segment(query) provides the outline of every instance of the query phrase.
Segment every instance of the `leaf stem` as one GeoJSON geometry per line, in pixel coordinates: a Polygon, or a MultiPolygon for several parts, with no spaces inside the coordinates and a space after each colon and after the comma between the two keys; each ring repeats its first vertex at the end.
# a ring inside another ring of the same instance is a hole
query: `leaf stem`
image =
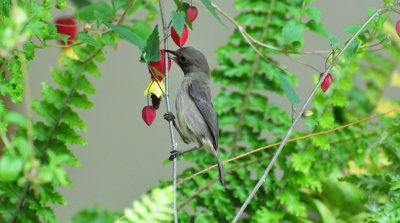
{"type": "MultiPolygon", "coordinates": [[[[177,161],[175,157],[173,160],[172,170],[173,170],[172,176],[173,178],[173,205],[174,219],[174,223],[178,223],[177,206],[176,198],[177,196],[176,190],[177,182],[177,175],[176,171],[177,167],[177,161]]],[[[168,63],[169,55],[165,53],[168,56],[164,56],[165,60],[164,59],[164,64],[165,82],[166,88],[164,97],[166,102],[167,112],[171,112],[171,108],[169,98],[169,82],[168,67],[168,63]]],[[[165,17],[163,4],[163,0],[159,0],[159,6],[162,23],[163,29],[163,37],[164,35],[163,42],[164,50],[168,50],[168,26],[167,26],[165,17]]],[[[176,149],[177,145],[174,134],[172,121],[169,121],[169,127],[170,137],[172,145],[172,147],[171,151],[177,150],[176,149]]]]}

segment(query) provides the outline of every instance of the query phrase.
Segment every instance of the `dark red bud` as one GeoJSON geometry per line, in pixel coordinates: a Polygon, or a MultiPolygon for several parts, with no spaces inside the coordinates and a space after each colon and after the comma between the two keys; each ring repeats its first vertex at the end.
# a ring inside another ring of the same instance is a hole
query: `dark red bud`
{"type": "MultiPolygon", "coordinates": [[[[323,92],[326,92],[331,84],[333,79],[332,75],[330,72],[325,78],[321,85],[321,88],[323,92]]],[[[320,76],[320,80],[321,78],[322,77],[324,73],[321,73],[320,76]]]]}
{"type": "Polygon", "coordinates": [[[152,124],[156,116],[156,109],[152,106],[148,106],[150,105],[146,106],[142,109],[142,117],[145,123],[149,126],[152,124]]]}
{"type": "MultiPolygon", "coordinates": [[[[72,42],[76,37],[78,33],[78,25],[75,19],[71,17],[61,17],[63,18],[59,18],[54,21],[55,24],[57,29],[57,33],[62,34],[68,35],[70,36],[67,41],[67,43],[68,45],[72,43],[72,42]]],[[[64,42],[63,40],[59,40],[60,44],[64,44],[64,42]]]]}
{"type": "Polygon", "coordinates": [[[186,11],[186,16],[187,18],[191,23],[197,18],[198,14],[197,8],[194,6],[189,6],[186,11]]]}

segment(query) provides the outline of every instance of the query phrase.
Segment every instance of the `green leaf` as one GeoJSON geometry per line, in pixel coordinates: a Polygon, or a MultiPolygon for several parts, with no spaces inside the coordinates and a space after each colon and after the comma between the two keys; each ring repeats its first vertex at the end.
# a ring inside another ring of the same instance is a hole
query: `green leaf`
{"type": "Polygon", "coordinates": [[[220,23],[221,24],[225,26],[223,22],[222,21],[214,8],[211,3],[210,0],[201,0],[201,1],[203,4],[210,12],[220,23]]]}
{"type": "Polygon", "coordinates": [[[132,30],[143,39],[147,39],[150,35],[153,29],[148,22],[140,20],[132,20],[132,30]]]}
{"type": "Polygon", "coordinates": [[[340,43],[340,39],[337,37],[333,35],[332,34],[329,38],[329,42],[331,46],[336,47],[338,47],[340,43]]]}
{"type": "Polygon", "coordinates": [[[18,126],[25,127],[27,121],[24,116],[16,112],[8,112],[4,117],[4,122],[10,124],[17,124],[18,126]]]}
{"type": "Polygon", "coordinates": [[[282,88],[284,89],[285,93],[291,104],[296,104],[300,103],[300,100],[297,94],[290,84],[285,76],[281,74],[279,74],[279,79],[281,83],[282,88]]]}
{"type": "Polygon", "coordinates": [[[156,25],[153,30],[148,39],[147,40],[145,48],[143,50],[143,56],[146,62],[158,61],[161,59],[160,48],[160,42],[159,38],[158,25],[156,25]]]}
{"type": "Polygon", "coordinates": [[[117,9],[123,8],[127,5],[129,1],[127,0],[112,0],[112,4],[114,11],[119,10],[117,9]]]}
{"type": "Polygon", "coordinates": [[[110,5],[104,2],[100,2],[96,3],[93,3],[89,5],[83,7],[76,11],[76,13],[75,17],[84,21],[89,22],[93,21],[97,19],[96,13],[101,15],[106,18],[111,18],[113,15],[113,10],[110,6],[110,5]]]}
{"type": "Polygon", "coordinates": [[[299,41],[302,39],[302,35],[304,31],[304,25],[293,20],[290,21],[290,22],[286,24],[282,30],[282,39],[285,44],[288,44],[294,42],[299,41]]]}
{"type": "Polygon", "coordinates": [[[145,49],[146,43],[143,39],[128,28],[127,27],[119,26],[106,22],[105,24],[115,32],[122,38],[126,40],[139,47],[140,51],[141,50],[145,49]]]}
{"type": "Polygon", "coordinates": [[[179,12],[174,11],[173,10],[171,14],[172,22],[173,26],[179,37],[183,36],[182,35],[183,30],[184,26],[185,17],[185,13],[183,12],[177,11],[179,12]]]}
{"type": "Polygon", "coordinates": [[[82,32],[79,32],[77,38],[83,42],[87,44],[95,47],[96,48],[100,48],[103,46],[92,37],[86,33],[82,32]]]}
{"type": "Polygon", "coordinates": [[[358,39],[355,39],[349,46],[345,51],[344,54],[344,58],[345,56],[346,60],[348,60],[354,57],[356,54],[358,50],[361,43],[362,42],[358,39]]]}
{"type": "Polygon", "coordinates": [[[23,168],[23,160],[22,162],[21,158],[7,155],[3,155],[0,159],[0,181],[7,182],[13,181],[17,179],[21,172],[23,168]]]}
{"type": "Polygon", "coordinates": [[[320,23],[320,14],[321,14],[318,8],[314,7],[310,7],[305,10],[306,14],[314,21],[317,23],[320,23]]]}
{"type": "Polygon", "coordinates": [[[322,37],[327,38],[329,35],[322,23],[317,23],[313,20],[312,20],[310,21],[305,25],[311,30],[311,31],[321,36],[322,37]]]}

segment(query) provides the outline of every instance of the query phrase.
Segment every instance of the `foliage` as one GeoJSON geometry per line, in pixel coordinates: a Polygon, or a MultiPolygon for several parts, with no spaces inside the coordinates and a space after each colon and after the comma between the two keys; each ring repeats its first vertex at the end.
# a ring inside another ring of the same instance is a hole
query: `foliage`
{"type": "Polygon", "coordinates": [[[163,188],[155,188],[147,195],[143,195],[140,199],[133,202],[131,208],[126,208],[124,212],[126,214],[121,218],[122,214],[119,212],[111,212],[107,210],[100,210],[97,204],[89,209],[84,209],[78,212],[73,218],[73,223],[81,223],[90,222],[105,223],[114,222],[118,221],[122,223],[126,223],[147,222],[159,223],[166,222],[172,220],[172,216],[173,210],[171,205],[173,201],[173,192],[172,187],[167,187],[163,188]]]}
{"type": "MultiPolygon", "coordinates": [[[[221,91],[214,99],[220,126],[220,146],[224,149],[221,153],[224,160],[258,147],[278,142],[289,127],[291,120],[284,110],[268,99],[273,95],[283,95],[286,84],[282,83],[282,77],[286,78],[293,84],[297,82],[294,73],[284,74],[273,55],[288,52],[300,51],[304,41],[303,33],[308,30],[332,42],[336,55],[340,49],[338,38],[329,35],[321,23],[319,9],[309,6],[309,1],[255,1],[237,0],[235,6],[241,13],[234,19],[253,37],[283,51],[263,48],[259,49],[270,61],[265,61],[253,51],[240,32],[236,31],[230,36],[226,45],[219,48],[216,55],[219,68],[212,72],[213,80],[221,85],[221,91]]],[[[362,202],[372,190],[362,191],[357,186],[358,178],[354,178],[353,184],[338,181],[344,176],[352,176],[357,168],[369,168],[383,166],[376,160],[379,154],[388,154],[379,148],[389,141],[396,147],[400,144],[395,135],[385,134],[389,125],[380,123],[390,120],[393,130],[399,127],[393,118],[381,118],[367,124],[313,137],[309,140],[298,141],[287,145],[280,157],[270,176],[247,208],[242,221],[247,222],[360,222],[364,219],[377,219],[396,207],[396,199],[389,199],[393,204],[386,205],[380,200],[390,192],[384,191],[371,198],[371,202],[376,206],[383,205],[371,217],[371,210],[362,202]],[[373,164],[365,161],[369,159],[376,159],[373,164]],[[382,133],[387,138],[381,139],[382,133]]],[[[294,136],[301,136],[311,132],[317,132],[330,129],[371,115],[373,111],[382,111],[377,107],[399,60],[400,52],[396,43],[392,45],[386,38],[388,22],[386,14],[375,18],[350,46],[333,70],[333,84],[325,94],[318,92],[313,102],[315,116],[303,119],[311,129],[307,132],[297,132],[294,136]],[[382,53],[368,46],[377,42],[387,47],[382,53]],[[355,81],[362,79],[362,84],[355,85],[355,81]]],[[[217,184],[212,185],[189,201],[189,205],[195,212],[180,211],[180,220],[186,222],[208,222],[212,221],[225,222],[231,221],[236,211],[244,201],[266,166],[266,162],[256,160],[261,158],[268,161],[274,150],[267,150],[244,158],[237,162],[226,164],[224,169],[228,170],[244,164],[244,167],[237,170],[227,176],[227,186],[223,187],[217,184]]],[[[216,171],[197,177],[177,188],[183,201],[216,176],[216,171]]],[[[188,176],[212,163],[213,158],[201,150],[184,156],[196,166],[185,171],[181,177],[188,176]]],[[[346,29],[350,35],[354,34],[361,25],[356,25],[346,29]]],[[[368,17],[377,10],[369,9],[368,17]]],[[[319,74],[315,74],[314,82],[318,80],[319,74]]],[[[400,219],[394,213],[392,219],[400,219]]]]}
{"type": "MultiPolygon", "coordinates": [[[[97,65],[106,59],[105,47],[115,47],[121,38],[137,46],[142,53],[141,62],[147,63],[161,60],[159,25],[152,27],[150,23],[158,13],[156,1],[113,0],[108,2],[73,1],[78,8],[74,16],[85,28],[68,48],[75,52],[75,58],[63,52],[60,57],[61,68],[51,68],[52,79],[58,86],[42,83],[42,99],[30,99],[29,92],[23,92],[27,81],[26,72],[29,62],[34,59],[36,50],[51,47],[67,48],[65,45],[51,45],[49,41],[69,39],[66,35],[58,34],[51,10],[69,8],[66,0],[24,1],[3,0],[0,6],[0,94],[13,102],[25,104],[25,115],[9,110],[4,101],[0,102],[0,136],[3,143],[0,160],[0,222],[57,222],[51,206],[67,203],[56,188],[70,186],[71,182],[65,170],[65,164],[78,167],[79,161],[68,147],[72,144],[85,145],[86,141],[80,133],[87,130],[86,124],[77,113],[77,109],[89,109],[94,107],[88,96],[97,92],[87,76],[102,77],[97,65]],[[123,22],[128,17],[141,9],[145,10],[146,18],[123,22]],[[39,118],[33,120],[30,107],[35,111],[39,118]]],[[[398,222],[400,218],[399,172],[400,168],[400,135],[397,130],[400,124],[398,112],[356,125],[287,144],[268,178],[248,207],[242,221],[250,222],[398,222]]],[[[256,53],[239,30],[235,30],[224,45],[215,52],[219,67],[212,71],[212,78],[221,88],[220,93],[214,97],[214,104],[219,118],[221,155],[224,160],[262,146],[278,142],[292,123],[285,109],[272,102],[271,97],[288,98],[287,107],[296,106],[300,101],[292,86],[297,83],[296,72],[290,71],[278,62],[277,54],[301,59],[304,33],[311,31],[331,44],[333,53],[327,57],[328,64],[347,42],[329,34],[322,23],[320,11],[311,5],[312,0],[235,0],[235,7],[239,13],[235,19],[250,36],[275,48],[256,47],[265,58],[256,53]]],[[[391,108],[398,108],[400,103],[383,97],[384,90],[393,83],[400,55],[400,39],[388,37],[388,33],[395,37],[394,27],[385,13],[374,19],[351,44],[332,70],[333,83],[325,93],[319,91],[313,101],[313,116],[303,118],[309,130],[295,133],[294,137],[332,129],[391,108]],[[377,51],[382,45],[384,50],[377,51]]],[[[178,191],[179,218],[181,222],[229,222],[255,184],[275,149],[261,151],[225,165],[227,186],[215,185],[218,171],[211,171],[179,185],[178,191]]],[[[167,186],[172,182],[164,182],[124,211],[125,218],[119,222],[161,222],[172,221],[172,189],[167,186]]],[[[110,222],[121,218],[122,212],[112,212],[95,207],[79,211],[72,222],[110,222]]],[[[193,164],[179,176],[186,177],[215,162],[211,155],[201,150],[183,156],[193,164]]],[[[185,22],[192,30],[193,26],[184,16],[188,3],[175,0],[177,10],[171,13],[172,23],[180,35],[185,22]]],[[[200,0],[203,5],[218,22],[224,24],[210,0],[200,0]]],[[[350,36],[357,32],[362,24],[356,24],[345,29],[350,36]]],[[[393,7],[394,1],[384,0],[385,6],[393,7]]],[[[313,75],[314,84],[318,82],[319,72],[313,75]]],[[[369,18],[377,9],[368,9],[369,18]]]]}
{"type": "MultiPolygon", "coordinates": [[[[65,164],[75,167],[79,166],[79,161],[68,147],[72,144],[85,145],[86,142],[79,133],[87,130],[86,123],[78,116],[77,109],[91,109],[93,105],[88,96],[95,93],[96,89],[89,81],[87,76],[102,77],[96,64],[105,60],[103,47],[109,46],[114,47],[117,43],[116,34],[101,24],[104,22],[111,23],[119,19],[117,26],[123,21],[124,17],[120,17],[120,10],[130,10],[124,16],[128,16],[142,8],[147,8],[147,19],[141,21],[144,26],[150,22],[156,12],[151,4],[144,1],[139,1],[126,8],[132,1],[125,0],[113,1],[113,6],[104,2],[84,6],[77,11],[76,16],[84,22],[91,22],[96,19],[98,30],[89,29],[79,33],[77,38],[72,45],[68,47],[74,51],[76,55],[72,57],[65,52],[60,55],[61,68],[51,68],[52,79],[58,86],[53,86],[47,83],[42,83],[42,99],[31,100],[28,93],[24,98],[25,76],[25,71],[29,61],[34,59],[36,50],[53,46],[65,48],[68,46],[48,44],[49,40],[66,40],[69,36],[57,33],[56,25],[52,22],[53,16],[49,11],[54,8],[65,9],[67,4],[65,0],[49,1],[18,1],[4,0],[1,5],[1,23],[0,27],[1,57],[0,61],[1,67],[1,94],[9,98],[15,103],[23,102],[26,108],[32,107],[35,112],[39,115],[40,119],[32,120],[29,108],[24,116],[6,109],[3,101],[0,106],[1,132],[1,138],[4,145],[0,161],[0,221],[5,222],[56,222],[56,217],[53,212],[52,206],[67,203],[56,188],[70,186],[71,182],[66,173],[65,164]],[[16,129],[15,133],[10,129],[16,129]]],[[[89,216],[88,212],[83,211],[77,221],[89,216]]]]}

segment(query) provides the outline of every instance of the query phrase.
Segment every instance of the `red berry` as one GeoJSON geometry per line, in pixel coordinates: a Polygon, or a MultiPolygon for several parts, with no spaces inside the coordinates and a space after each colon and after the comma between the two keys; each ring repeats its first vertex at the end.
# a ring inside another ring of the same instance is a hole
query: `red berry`
{"type": "Polygon", "coordinates": [[[183,30],[180,38],[173,26],[171,28],[171,36],[174,42],[180,47],[182,47],[186,42],[188,38],[188,29],[186,25],[185,23],[183,30]]]}
{"type": "Polygon", "coordinates": [[[395,26],[396,32],[400,38],[400,20],[396,22],[396,28],[395,26]]]}
{"type": "MultiPolygon", "coordinates": [[[[330,72],[325,78],[321,85],[321,88],[323,92],[326,92],[331,84],[333,79],[332,75],[330,72]]],[[[325,73],[323,73],[320,74],[320,80],[321,78],[324,74],[325,73]]]]}
{"type": "Polygon", "coordinates": [[[147,105],[149,106],[145,106],[142,110],[142,117],[145,123],[149,126],[152,124],[156,116],[156,110],[153,106],[147,105]]]}
{"type": "MultiPolygon", "coordinates": [[[[165,75],[165,54],[164,50],[160,50],[161,58],[159,61],[151,62],[149,64],[152,70],[152,71],[149,70],[152,80],[154,75],[157,80],[161,81],[165,75]],[[161,75],[163,76],[160,76],[161,75]]],[[[168,70],[170,70],[171,66],[171,60],[172,59],[168,58],[168,70]]]]}
{"type": "Polygon", "coordinates": [[[189,6],[186,11],[186,16],[189,21],[190,22],[192,23],[197,17],[198,16],[198,12],[196,7],[194,6],[189,6]]]}
{"type": "MultiPolygon", "coordinates": [[[[76,37],[78,33],[78,25],[75,19],[71,17],[61,17],[63,18],[59,18],[54,21],[55,24],[57,29],[57,33],[62,34],[68,35],[70,36],[67,41],[68,45],[72,43],[72,42],[76,37]]],[[[59,39],[60,44],[64,44],[64,41],[60,40],[59,39]]]]}

